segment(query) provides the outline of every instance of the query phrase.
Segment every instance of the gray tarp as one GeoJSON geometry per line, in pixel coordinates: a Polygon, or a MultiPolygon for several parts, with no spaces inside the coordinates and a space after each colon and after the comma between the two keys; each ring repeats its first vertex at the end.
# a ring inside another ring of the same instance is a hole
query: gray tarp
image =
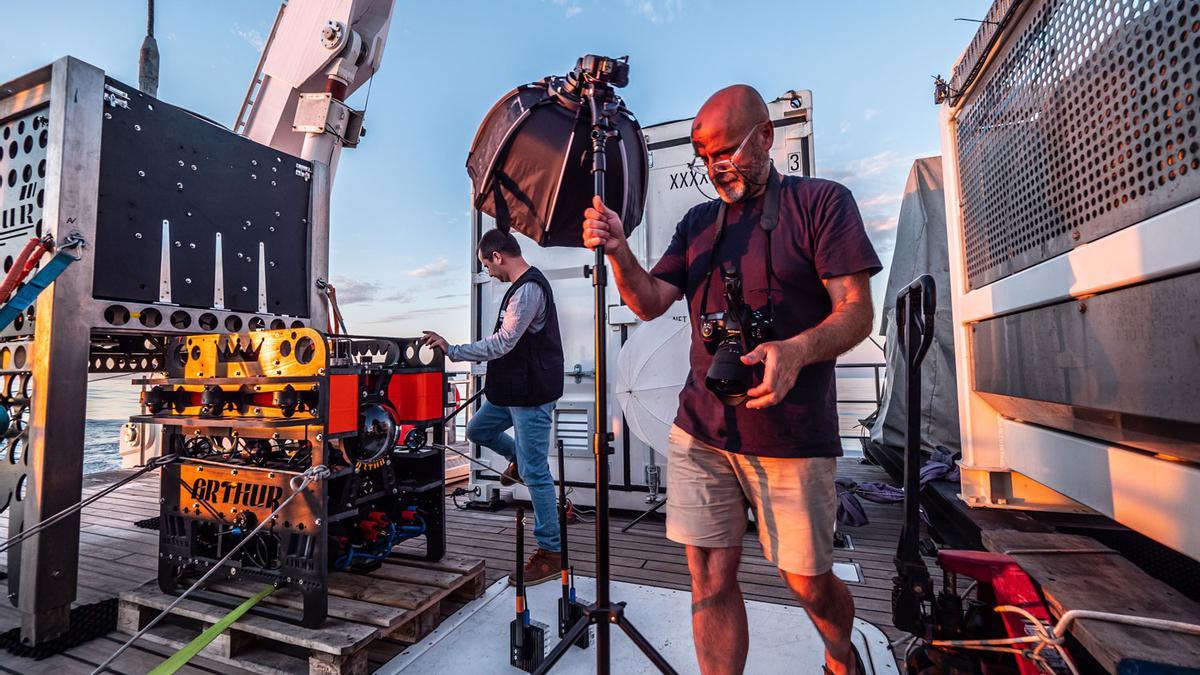
{"type": "Polygon", "coordinates": [[[906,377],[903,366],[903,356],[896,339],[895,314],[896,294],[923,273],[934,276],[937,289],[937,305],[933,341],[922,365],[921,384],[922,417],[921,426],[922,448],[930,452],[938,443],[956,452],[960,449],[946,226],[941,156],[915,160],[908,177],[897,227],[897,238],[886,290],[881,334],[886,336],[887,381],[881,409],[871,430],[871,440],[884,446],[903,447],[906,424],[906,377]]]}

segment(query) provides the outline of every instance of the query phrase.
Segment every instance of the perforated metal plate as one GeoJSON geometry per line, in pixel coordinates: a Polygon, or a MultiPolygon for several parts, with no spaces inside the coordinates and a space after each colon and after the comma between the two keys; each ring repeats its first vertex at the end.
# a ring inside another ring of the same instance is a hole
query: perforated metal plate
{"type": "MultiPolygon", "coordinates": [[[[12,341],[0,346],[0,406],[10,422],[0,432],[0,514],[11,506],[24,500],[28,488],[27,479],[29,460],[27,451],[28,441],[28,425],[33,384],[32,374],[29,370],[29,355],[32,343],[24,341],[12,341]]],[[[8,531],[13,532],[20,530],[22,509],[13,509],[8,531]]]]}
{"type": "MultiPolygon", "coordinates": [[[[4,274],[8,272],[18,254],[29,238],[43,235],[42,218],[46,170],[46,150],[48,143],[48,110],[43,107],[0,122],[0,263],[4,274]]],[[[27,315],[22,315],[0,332],[0,337],[31,334],[33,324],[27,321],[27,315]]]]}
{"type": "Polygon", "coordinates": [[[308,316],[308,249],[311,164],[240,137],[187,111],[148,96],[123,83],[106,78],[93,295],[98,298],[135,303],[155,303],[277,315],[308,316]]]}
{"type": "Polygon", "coordinates": [[[969,287],[975,289],[1200,196],[1200,103],[1197,99],[1200,67],[1200,0],[1051,0],[1031,3],[988,68],[964,100],[958,120],[957,142],[969,287]]]}

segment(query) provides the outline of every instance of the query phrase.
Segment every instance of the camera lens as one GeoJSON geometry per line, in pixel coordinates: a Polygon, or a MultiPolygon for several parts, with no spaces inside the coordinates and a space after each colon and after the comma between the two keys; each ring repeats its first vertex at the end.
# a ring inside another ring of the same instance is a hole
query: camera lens
{"type": "Polygon", "coordinates": [[[738,339],[730,339],[722,342],[718,347],[706,376],[705,385],[725,405],[734,406],[740,405],[747,397],[746,393],[752,385],[753,369],[740,361],[743,351],[738,339]]]}

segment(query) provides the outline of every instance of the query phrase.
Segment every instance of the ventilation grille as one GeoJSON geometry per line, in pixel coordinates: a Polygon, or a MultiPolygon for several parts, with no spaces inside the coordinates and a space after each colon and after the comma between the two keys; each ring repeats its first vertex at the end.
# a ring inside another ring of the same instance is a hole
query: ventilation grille
{"type": "Polygon", "coordinates": [[[1031,5],[962,108],[958,120],[957,142],[969,287],[975,289],[1200,196],[1200,146],[1196,74],[1200,69],[1200,0],[1143,1],[1123,0],[1052,0],[1031,5]]]}
{"type": "MultiPolygon", "coordinates": [[[[564,456],[579,456],[592,454],[591,446],[592,424],[591,406],[575,408],[570,407],[570,403],[560,402],[554,412],[555,432],[555,439],[563,442],[564,456]]],[[[556,448],[552,448],[552,454],[557,452],[556,448]]]]}

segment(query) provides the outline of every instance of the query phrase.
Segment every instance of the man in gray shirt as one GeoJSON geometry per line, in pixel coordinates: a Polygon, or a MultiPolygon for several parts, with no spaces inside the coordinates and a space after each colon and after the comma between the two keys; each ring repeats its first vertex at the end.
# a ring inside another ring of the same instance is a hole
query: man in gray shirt
{"type": "Polygon", "coordinates": [[[556,577],[561,565],[557,503],[548,458],[552,414],[557,400],[562,396],[564,377],[562,348],[553,293],[545,276],[523,259],[517,240],[510,234],[493,229],[482,236],[478,249],[479,261],[492,277],[511,284],[500,304],[500,311],[492,334],[471,344],[452,345],[435,332],[425,332],[424,343],[442,349],[452,361],[486,361],[485,399],[468,424],[466,435],[470,441],[490,448],[511,462],[500,478],[501,485],[512,485],[518,476],[529,491],[535,514],[534,534],[539,545],[525,566],[525,581],[533,585],[556,577]],[[510,427],[515,431],[515,439],[505,433],[510,427]]]}

